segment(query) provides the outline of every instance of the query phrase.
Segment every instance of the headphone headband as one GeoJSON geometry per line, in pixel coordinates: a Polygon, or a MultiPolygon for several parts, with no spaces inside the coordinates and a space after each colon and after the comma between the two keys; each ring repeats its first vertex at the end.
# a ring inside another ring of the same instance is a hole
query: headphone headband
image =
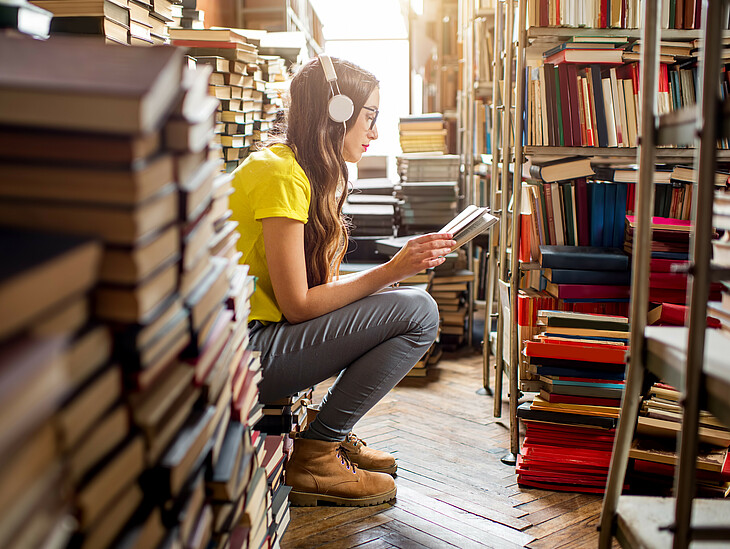
{"type": "Polygon", "coordinates": [[[337,76],[331,58],[324,54],[318,55],[325,77],[330,86],[332,96],[329,100],[328,105],[328,112],[330,119],[338,123],[345,123],[351,118],[354,112],[354,105],[351,99],[347,96],[340,93],[339,87],[337,81],[337,76]]]}

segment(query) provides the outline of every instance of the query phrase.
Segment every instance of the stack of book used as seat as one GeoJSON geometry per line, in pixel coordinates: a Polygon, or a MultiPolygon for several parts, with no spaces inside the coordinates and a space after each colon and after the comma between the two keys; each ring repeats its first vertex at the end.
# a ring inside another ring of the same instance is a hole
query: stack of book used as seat
{"type": "Polygon", "coordinates": [[[540,334],[534,340],[526,342],[524,352],[529,362],[529,371],[539,379],[539,395],[518,407],[518,417],[526,423],[526,434],[517,463],[518,482],[522,485],[564,491],[602,493],[605,487],[624,381],[625,360],[628,349],[629,325],[626,317],[553,311],[539,311],[540,334]]]}
{"type": "MultiPolygon", "coordinates": [[[[636,431],[629,454],[633,461],[628,477],[632,493],[667,496],[671,495],[674,478],[674,471],[677,461],[677,437],[681,429],[682,414],[680,400],[680,392],[673,387],[664,383],[655,382],[642,400],[636,431]]],[[[728,458],[728,448],[730,444],[730,430],[709,412],[701,411],[699,417],[699,443],[697,461],[697,490],[704,497],[727,497],[730,493],[730,458],[728,458]]]]}
{"type": "MultiPolygon", "coordinates": [[[[232,416],[244,427],[243,441],[256,435],[249,418],[253,408],[236,409],[234,394],[253,394],[250,407],[257,401],[254,390],[244,388],[245,377],[234,375],[242,369],[260,369],[260,363],[248,360],[248,301],[255,285],[235,253],[236,228],[227,221],[229,177],[220,173],[220,161],[210,141],[200,146],[193,127],[213,115],[208,95],[188,83],[182,50],[168,47],[122,48],[80,38],[52,38],[45,42],[0,35],[0,97],[16,106],[0,112],[0,226],[52,232],[28,249],[59,248],[58,238],[93,238],[100,253],[94,282],[88,276],[90,252],[81,247],[73,254],[74,270],[59,272],[32,296],[17,300],[28,283],[11,291],[5,318],[26,318],[20,311],[42,296],[64,299],[60,309],[38,318],[55,333],[68,333],[71,344],[64,380],[39,400],[62,405],[47,424],[63,445],[58,450],[64,470],[66,490],[58,492],[51,473],[24,478],[22,505],[3,517],[1,531],[29,541],[57,524],[59,513],[76,517],[73,543],[81,547],[175,544],[205,546],[210,541],[224,546],[243,513],[244,494],[252,490],[246,482],[235,483],[261,468],[256,454],[223,481],[234,487],[225,502],[214,498],[206,487],[213,469],[241,446],[225,444],[232,416]],[[18,521],[28,511],[44,523],[18,521]],[[82,295],[88,288],[94,295],[89,305],[82,295]]],[[[26,371],[19,355],[8,362],[2,372],[26,371]]],[[[13,400],[2,399],[15,418],[22,411],[13,400]]],[[[253,525],[267,534],[270,522],[264,512],[264,526],[253,525]]],[[[21,236],[13,236],[14,245],[22,244],[21,236]]],[[[10,448],[22,448],[19,438],[10,448]]]]}

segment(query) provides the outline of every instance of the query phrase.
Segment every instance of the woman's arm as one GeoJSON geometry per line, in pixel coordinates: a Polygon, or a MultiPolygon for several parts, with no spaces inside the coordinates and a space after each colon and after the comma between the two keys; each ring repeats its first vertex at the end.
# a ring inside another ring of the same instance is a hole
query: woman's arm
{"type": "Polygon", "coordinates": [[[426,269],[440,265],[455,244],[450,234],[428,234],[410,240],[389,262],[374,268],[308,289],[304,249],[304,224],[295,220],[277,217],[262,219],[264,242],[269,272],[277,301],[286,319],[292,323],[299,323],[335,310],[426,269]]]}

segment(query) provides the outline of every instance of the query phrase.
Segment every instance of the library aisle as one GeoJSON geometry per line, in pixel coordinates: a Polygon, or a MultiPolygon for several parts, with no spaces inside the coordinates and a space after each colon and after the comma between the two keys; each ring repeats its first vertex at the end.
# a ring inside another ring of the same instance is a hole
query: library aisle
{"type": "MultiPolygon", "coordinates": [[[[430,368],[427,377],[405,379],[357,424],[354,431],[372,447],[391,452],[398,458],[397,500],[376,507],[350,508],[327,506],[291,509],[291,522],[281,542],[282,549],[331,547],[400,548],[492,547],[502,549],[520,547],[562,549],[597,546],[597,528],[602,496],[521,488],[517,484],[515,469],[502,464],[500,459],[509,447],[509,430],[505,420],[492,417],[493,398],[475,393],[481,382],[481,355],[462,350],[458,353],[445,354],[437,366],[430,368]]],[[[326,382],[315,389],[315,402],[327,388],[326,382]]],[[[507,416],[507,399],[502,402],[503,417],[507,416]]]]}

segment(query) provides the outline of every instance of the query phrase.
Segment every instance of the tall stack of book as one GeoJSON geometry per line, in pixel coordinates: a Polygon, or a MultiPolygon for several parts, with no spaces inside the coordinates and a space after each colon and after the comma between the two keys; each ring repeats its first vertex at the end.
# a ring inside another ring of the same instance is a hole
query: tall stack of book
{"type": "Polygon", "coordinates": [[[421,115],[412,115],[401,117],[399,123],[400,144],[403,153],[447,153],[447,131],[442,113],[431,113],[421,115]]]}
{"type": "Polygon", "coordinates": [[[217,140],[220,144],[226,172],[232,172],[247,155],[254,140],[254,122],[261,119],[261,102],[262,94],[261,85],[256,83],[255,75],[261,71],[256,64],[258,59],[257,47],[242,32],[232,29],[172,29],[170,33],[172,45],[188,47],[188,54],[195,58],[197,62],[211,65],[214,71],[211,77],[210,93],[221,101],[216,121],[217,140]]]}
{"type": "Polygon", "coordinates": [[[0,303],[3,313],[0,323],[0,454],[0,544],[5,545],[42,546],[55,537],[64,546],[73,532],[69,518],[73,501],[67,489],[69,476],[77,481],[107,453],[93,445],[108,418],[114,416],[121,421],[122,438],[128,433],[125,409],[117,403],[122,387],[119,365],[109,362],[111,347],[108,329],[90,323],[90,291],[96,283],[102,247],[94,239],[1,227],[0,232],[0,250],[5,258],[0,274],[0,303]]]}
{"type": "MultiPolygon", "coordinates": [[[[211,158],[211,143],[197,148],[195,113],[212,118],[209,97],[194,90],[207,89],[204,70],[201,84],[190,85],[179,48],[120,48],[75,38],[39,42],[0,36],[0,50],[14,52],[0,59],[0,97],[25,97],[0,115],[1,226],[31,228],[66,234],[90,235],[104,244],[91,317],[102,326],[86,323],[82,298],[74,298],[60,320],[80,328],[69,356],[74,385],[58,419],[69,462],[70,507],[79,521],[75,537],[80,547],[104,547],[115,541],[125,546],[145,539],[154,547],[166,536],[169,543],[207,545],[217,516],[204,488],[209,469],[227,457],[225,441],[230,418],[249,418],[257,394],[241,409],[236,374],[242,369],[257,372],[247,343],[247,300],[253,287],[236,264],[237,256],[215,242],[226,222],[224,214],[227,176],[218,174],[219,159],[211,158]],[[40,133],[45,141],[44,164],[37,164],[37,139],[40,133]],[[120,65],[141,76],[129,81],[120,65]],[[103,368],[111,348],[113,365],[103,368]]],[[[88,279],[74,272],[79,284],[88,279]]]]}
{"type": "Polygon", "coordinates": [[[526,435],[517,464],[518,482],[523,485],[555,490],[602,493],[605,487],[623,386],[625,359],[628,348],[629,325],[626,317],[551,311],[540,311],[538,316],[540,332],[535,339],[526,343],[525,350],[531,373],[538,376],[540,392],[533,402],[520,405],[517,415],[526,423],[526,435]]]}
{"type": "MultiPolygon", "coordinates": [[[[681,428],[681,417],[680,392],[665,383],[656,382],[642,401],[635,436],[629,454],[633,461],[633,466],[629,475],[629,481],[633,492],[667,496],[671,494],[677,457],[676,450],[677,445],[676,440],[681,428]]],[[[701,410],[699,418],[699,429],[698,434],[700,445],[697,458],[697,491],[705,497],[727,497],[730,493],[730,458],[728,458],[728,448],[730,444],[730,430],[708,412],[701,410]]]]}

